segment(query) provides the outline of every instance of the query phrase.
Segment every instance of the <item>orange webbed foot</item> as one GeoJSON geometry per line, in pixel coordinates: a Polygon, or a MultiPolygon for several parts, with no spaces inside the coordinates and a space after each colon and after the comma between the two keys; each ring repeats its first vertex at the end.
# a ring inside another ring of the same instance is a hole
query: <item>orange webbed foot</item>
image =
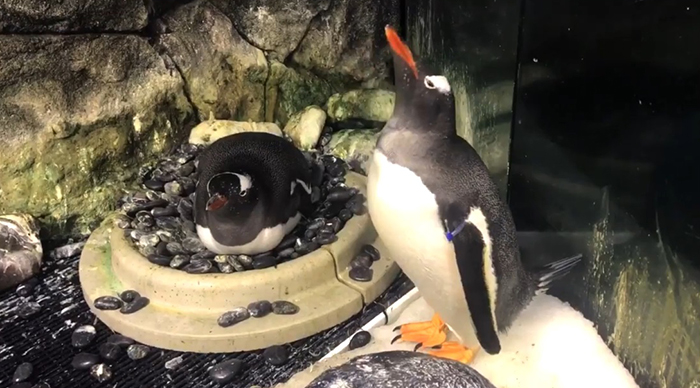
{"type": "Polygon", "coordinates": [[[392,339],[391,344],[395,343],[398,339],[408,342],[418,342],[414,350],[416,350],[422,347],[431,347],[439,345],[445,342],[447,338],[446,330],[446,326],[438,314],[435,314],[431,320],[431,321],[411,323],[398,326],[393,331],[400,330],[401,334],[392,339]]]}
{"type": "Polygon", "coordinates": [[[439,346],[433,347],[439,350],[427,352],[430,354],[437,357],[445,358],[461,362],[469,365],[473,360],[478,352],[480,348],[470,349],[456,342],[445,342],[439,346]]]}

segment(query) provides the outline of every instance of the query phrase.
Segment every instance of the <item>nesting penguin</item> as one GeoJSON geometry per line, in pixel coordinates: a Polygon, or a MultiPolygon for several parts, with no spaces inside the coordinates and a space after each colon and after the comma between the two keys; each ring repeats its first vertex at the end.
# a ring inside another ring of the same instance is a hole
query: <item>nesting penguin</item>
{"type": "Polygon", "coordinates": [[[194,213],[197,234],[205,247],[218,254],[241,254],[252,255],[273,250],[300,221],[304,209],[310,205],[312,189],[310,183],[311,175],[310,164],[301,152],[293,144],[281,137],[264,132],[245,132],[221,138],[202,151],[198,163],[199,177],[196,190],[194,213]]]}
{"type": "Polygon", "coordinates": [[[393,115],[382,130],[373,154],[368,175],[368,210],[376,230],[398,264],[436,313],[430,322],[412,323],[398,327],[401,334],[395,338],[418,343],[416,348],[441,346],[440,350],[429,352],[435,355],[470,363],[480,347],[490,354],[498,354],[501,348],[499,333],[506,331],[518,315],[530,302],[536,293],[545,291],[551,282],[567,274],[580,260],[581,255],[554,262],[539,271],[527,271],[521,263],[514,222],[508,207],[501,199],[485,165],[471,145],[456,134],[454,98],[448,79],[415,62],[411,52],[390,26],[385,30],[392,52],[395,71],[396,97],[393,115]],[[458,342],[446,342],[446,328],[458,337],[458,342]]]}

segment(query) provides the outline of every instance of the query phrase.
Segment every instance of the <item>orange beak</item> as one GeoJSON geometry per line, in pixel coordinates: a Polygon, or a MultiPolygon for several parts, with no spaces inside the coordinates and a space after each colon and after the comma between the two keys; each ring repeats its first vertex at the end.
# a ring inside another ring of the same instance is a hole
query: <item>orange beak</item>
{"type": "Polygon", "coordinates": [[[407,45],[402,41],[396,32],[391,26],[387,25],[385,28],[385,33],[388,41],[391,48],[409,67],[413,72],[416,79],[418,78],[418,71],[411,52],[407,45]]]}
{"type": "Polygon", "coordinates": [[[225,205],[227,201],[227,198],[219,194],[215,194],[215,195],[211,197],[206,206],[206,210],[209,211],[217,210],[225,205]]]}

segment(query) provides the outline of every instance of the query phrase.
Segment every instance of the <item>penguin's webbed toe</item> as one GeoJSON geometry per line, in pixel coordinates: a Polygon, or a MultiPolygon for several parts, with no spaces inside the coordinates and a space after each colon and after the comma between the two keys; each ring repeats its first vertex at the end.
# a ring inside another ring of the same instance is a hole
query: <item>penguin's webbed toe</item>
{"type": "Polygon", "coordinates": [[[433,347],[441,344],[445,342],[447,337],[446,330],[446,325],[436,313],[430,321],[410,323],[398,326],[393,330],[400,330],[401,334],[392,339],[391,343],[393,343],[400,339],[407,342],[416,342],[415,351],[422,347],[433,347]]]}
{"type": "Polygon", "coordinates": [[[465,364],[470,364],[476,356],[478,349],[471,349],[466,347],[462,345],[457,342],[445,342],[439,346],[437,346],[438,350],[432,351],[427,352],[434,356],[453,360],[461,362],[465,364]]]}

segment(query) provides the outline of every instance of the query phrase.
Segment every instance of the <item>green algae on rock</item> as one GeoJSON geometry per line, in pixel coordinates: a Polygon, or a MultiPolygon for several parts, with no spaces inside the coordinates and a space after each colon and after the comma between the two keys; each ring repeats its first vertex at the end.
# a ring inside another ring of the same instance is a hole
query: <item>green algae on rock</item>
{"type": "Polygon", "coordinates": [[[395,92],[379,89],[359,89],[347,92],[343,94],[334,94],[327,100],[326,109],[330,118],[335,121],[341,121],[349,119],[362,119],[372,121],[384,122],[388,121],[393,112],[395,99],[395,92]]]}
{"type": "Polygon", "coordinates": [[[13,151],[0,154],[0,212],[24,212],[38,217],[49,230],[56,233],[85,232],[109,212],[122,190],[133,181],[139,167],[167,148],[182,135],[178,132],[190,119],[193,112],[183,92],[182,78],[168,70],[161,58],[142,37],[125,35],[87,35],[53,36],[0,36],[0,77],[0,145],[13,151]]]}
{"type": "Polygon", "coordinates": [[[355,169],[359,169],[366,174],[368,170],[371,156],[379,136],[379,130],[371,129],[347,129],[333,133],[330,141],[324,151],[344,160],[355,169]]]}

